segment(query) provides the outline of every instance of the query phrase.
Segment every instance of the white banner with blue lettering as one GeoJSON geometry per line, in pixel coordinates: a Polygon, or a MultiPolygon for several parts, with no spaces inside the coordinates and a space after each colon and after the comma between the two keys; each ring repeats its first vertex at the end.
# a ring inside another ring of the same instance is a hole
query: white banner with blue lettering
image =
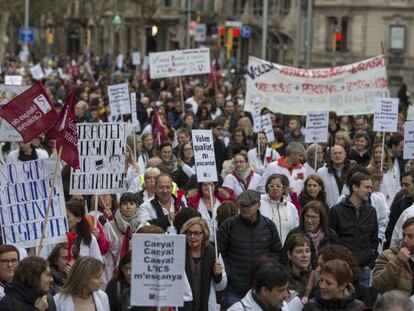
{"type": "MultiPolygon", "coordinates": [[[[41,237],[43,225],[46,214],[49,193],[53,184],[54,160],[50,159],[22,162],[16,162],[11,164],[0,166],[0,219],[3,244],[12,244],[20,248],[26,248],[38,245],[41,237]]],[[[52,195],[51,205],[48,219],[44,245],[58,243],[66,241],[66,233],[68,229],[62,180],[60,172],[58,172],[52,195]]]]}

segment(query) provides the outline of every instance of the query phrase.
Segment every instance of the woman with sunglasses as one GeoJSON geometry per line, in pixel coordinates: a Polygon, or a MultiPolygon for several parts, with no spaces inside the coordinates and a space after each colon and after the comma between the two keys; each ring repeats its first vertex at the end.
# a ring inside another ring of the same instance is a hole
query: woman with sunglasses
{"type": "Polygon", "coordinates": [[[298,213],[294,204],[290,202],[287,196],[285,196],[286,181],[281,174],[272,174],[267,180],[265,187],[266,194],[262,195],[260,209],[261,214],[271,219],[275,224],[277,228],[282,245],[283,245],[289,232],[300,224],[299,223],[298,213]]]}

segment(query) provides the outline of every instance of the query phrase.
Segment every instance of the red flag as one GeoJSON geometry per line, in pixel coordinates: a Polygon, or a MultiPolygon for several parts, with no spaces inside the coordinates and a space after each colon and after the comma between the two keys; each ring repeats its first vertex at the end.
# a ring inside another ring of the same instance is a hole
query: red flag
{"type": "Polygon", "coordinates": [[[40,82],[35,82],[32,87],[17,96],[6,104],[0,107],[0,117],[4,119],[14,127],[22,136],[25,143],[29,142],[40,134],[54,126],[58,118],[58,115],[52,102],[40,82]]]}
{"type": "Polygon", "coordinates": [[[76,119],[74,110],[76,102],[76,91],[74,87],[70,93],[67,98],[65,104],[62,109],[60,113],[58,121],[55,125],[47,134],[47,139],[56,139],[56,147],[58,150],[61,146],[63,148],[61,158],[72,167],[76,169],[80,169],[79,162],[78,143],[76,123],[76,119]]]}
{"type": "Polygon", "coordinates": [[[158,142],[159,145],[163,143],[166,139],[167,141],[167,136],[164,129],[165,127],[162,123],[162,122],[158,113],[158,111],[156,107],[154,105],[153,110],[153,122],[152,126],[153,130],[153,135],[158,142]]]}

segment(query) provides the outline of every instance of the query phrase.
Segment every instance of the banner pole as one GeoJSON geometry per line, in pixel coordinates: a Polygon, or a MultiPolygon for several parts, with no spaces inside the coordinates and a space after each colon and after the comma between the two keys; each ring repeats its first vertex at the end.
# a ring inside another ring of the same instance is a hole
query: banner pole
{"type": "Polygon", "coordinates": [[[384,153],[385,137],[385,132],[383,132],[382,142],[382,146],[381,161],[381,172],[383,172],[384,157],[384,153]]]}
{"type": "Polygon", "coordinates": [[[215,208],[214,207],[215,205],[213,193],[213,188],[212,184],[209,185],[210,191],[210,198],[212,206],[213,228],[214,239],[215,251],[215,255],[216,261],[218,258],[218,254],[217,237],[216,218],[215,208]]]}
{"type": "Polygon", "coordinates": [[[94,206],[94,231],[97,227],[97,225],[98,215],[97,217],[98,207],[99,195],[97,194],[95,199],[94,206]]]}
{"type": "MultiPolygon", "coordinates": [[[[258,158],[260,164],[261,161],[260,146],[260,138],[259,140],[260,135],[260,131],[256,134],[258,134],[257,136],[258,152],[258,158]]],[[[264,163],[263,164],[264,166],[264,163]]]]}
{"type": "Polygon", "coordinates": [[[51,207],[51,203],[55,185],[56,181],[57,173],[62,152],[64,146],[60,146],[55,162],[53,178],[52,183],[52,185],[49,192],[47,206],[45,217],[43,224],[42,232],[36,256],[39,256],[43,246],[43,242],[45,237],[46,232],[49,213],[51,207]]]}
{"type": "Polygon", "coordinates": [[[180,75],[179,77],[179,81],[180,91],[180,95],[182,106],[183,112],[185,112],[184,94],[183,92],[182,79],[180,75]]]}
{"type": "Polygon", "coordinates": [[[135,125],[133,125],[134,127],[133,138],[133,142],[134,146],[133,151],[134,161],[137,162],[137,155],[136,140],[135,125]]]}

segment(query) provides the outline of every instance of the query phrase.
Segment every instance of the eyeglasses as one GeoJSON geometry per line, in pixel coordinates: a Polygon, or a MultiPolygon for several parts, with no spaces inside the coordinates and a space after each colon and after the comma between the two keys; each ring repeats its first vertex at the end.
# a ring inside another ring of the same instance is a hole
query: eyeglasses
{"type": "Polygon", "coordinates": [[[321,218],[319,216],[315,216],[305,215],[305,219],[307,219],[313,221],[319,220],[321,218]]]}
{"type": "Polygon", "coordinates": [[[14,266],[18,264],[19,260],[17,259],[0,259],[0,265],[2,266],[6,266],[10,264],[10,265],[14,266]]]}
{"type": "Polygon", "coordinates": [[[275,189],[282,189],[285,187],[282,185],[275,184],[271,184],[268,186],[269,188],[274,190],[275,189]]]}
{"type": "Polygon", "coordinates": [[[200,237],[203,233],[204,232],[198,231],[188,231],[190,230],[186,231],[186,236],[189,237],[196,237],[196,238],[200,237]]]}

